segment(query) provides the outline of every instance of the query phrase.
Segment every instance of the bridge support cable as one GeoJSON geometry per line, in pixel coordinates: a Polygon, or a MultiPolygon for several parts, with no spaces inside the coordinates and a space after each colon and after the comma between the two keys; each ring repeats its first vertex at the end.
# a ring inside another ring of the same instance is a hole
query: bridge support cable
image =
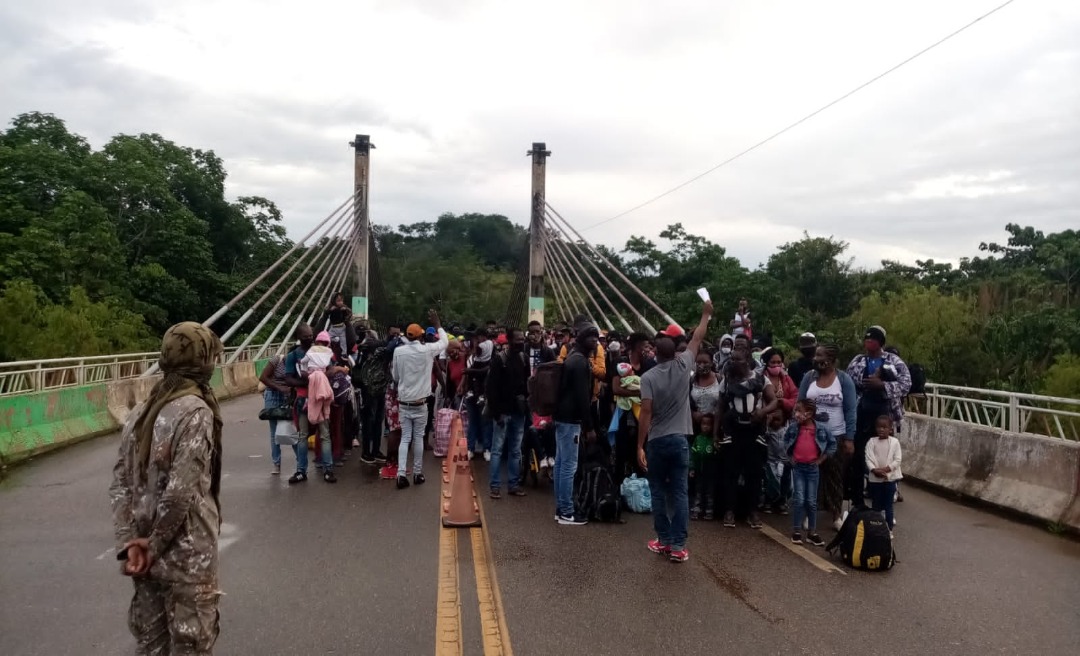
{"type": "Polygon", "coordinates": [[[569,321],[573,311],[562,293],[561,282],[551,269],[547,267],[548,259],[549,256],[545,253],[545,278],[550,280],[550,288],[551,296],[554,301],[556,309],[557,322],[561,322],[565,323],[569,321]]]}
{"type": "MultiPolygon", "coordinates": [[[[619,278],[635,292],[665,320],[670,324],[679,325],[673,318],[641,290],[601,253],[596,249],[563,217],[549,204],[545,201],[545,205],[549,211],[548,218],[556,217],[564,225],[577,236],[581,243],[585,245],[596,257],[614,271],[619,278]]],[[[553,222],[558,227],[559,223],[553,222]]]]}
{"type": "MultiPolygon", "coordinates": [[[[556,255],[568,270],[573,271],[573,275],[578,276],[578,280],[585,289],[591,289],[602,298],[610,311],[619,321],[627,332],[634,332],[633,326],[626,319],[604,291],[604,287],[598,284],[579,261],[575,267],[575,257],[570,251],[570,246],[563,240],[556,238],[551,240],[556,255]],[[579,274],[579,269],[590,284],[586,285],[579,274]]],[[[592,302],[596,303],[595,295],[592,302]]]]}
{"type": "MultiPolygon", "coordinates": [[[[316,290],[326,283],[333,271],[342,266],[347,266],[354,253],[351,243],[343,252],[337,256],[324,273],[311,278],[303,291],[293,302],[289,309],[282,317],[272,336],[276,336],[282,325],[293,316],[294,309],[302,301],[302,306],[295,314],[294,320],[287,332],[283,334],[279,348],[276,352],[277,356],[285,351],[309,307],[318,297],[313,293],[309,294],[308,290],[314,283],[316,290]]],[[[272,339],[268,345],[273,343],[272,339]]]]}
{"type": "Polygon", "coordinates": [[[588,307],[576,290],[572,290],[572,286],[568,281],[567,277],[556,269],[553,258],[549,250],[545,254],[545,259],[546,275],[553,278],[559,286],[559,288],[568,306],[575,316],[580,315],[590,315],[592,314],[588,307]]]}
{"type": "MultiPolygon", "coordinates": [[[[343,287],[344,283],[350,272],[350,267],[345,266],[333,276],[331,285],[326,288],[321,297],[323,301],[315,305],[307,323],[315,328],[316,332],[327,329],[329,325],[329,318],[316,328],[314,323],[321,313],[332,300],[332,295],[340,291],[343,287]]],[[[358,232],[354,232],[352,238],[354,252],[361,247],[359,242],[366,241],[361,239],[361,234],[358,232]]]]}
{"type": "Polygon", "coordinates": [[[601,278],[631,312],[642,326],[652,335],[658,333],[656,329],[619,290],[604,273],[583,248],[587,247],[592,248],[587,242],[574,242],[564,228],[552,220],[552,225],[559,231],[568,243],[578,250],[579,259],[587,263],[601,278]]]}
{"type": "Polygon", "coordinates": [[[395,319],[395,314],[390,306],[389,299],[381,269],[381,263],[374,231],[369,229],[368,243],[369,255],[371,305],[369,315],[373,322],[385,330],[395,319]]]}
{"type": "MultiPolygon", "coordinates": [[[[226,343],[242,326],[253,314],[255,310],[274,294],[278,287],[290,277],[295,269],[314,253],[323,249],[314,244],[305,250],[303,254],[255,301],[239,319],[231,325],[221,337],[222,342],[226,343]]],[[[320,242],[326,240],[330,241],[343,238],[347,240],[354,229],[349,220],[351,217],[349,211],[344,211],[320,238],[320,242]]]]}
{"type": "MultiPolygon", "coordinates": [[[[524,261],[516,273],[514,283],[503,319],[503,323],[507,328],[521,327],[520,322],[525,315],[529,284],[530,270],[530,265],[529,261],[524,261]]],[[[531,245],[527,241],[526,250],[531,249],[531,245]]]]}
{"type": "Polygon", "coordinates": [[[560,320],[564,322],[571,322],[574,316],[585,313],[575,304],[574,304],[566,287],[566,283],[551,265],[552,261],[549,253],[545,253],[546,278],[551,279],[553,295],[560,310],[560,320]]]}
{"type": "MultiPolygon", "coordinates": [[[[348,205],[356,201],[357,193],[355,192],[318,224],[306,235],[297,242],[273,264],[217,311],[203,322],[204,326],[210,327],[225,314],[238,302],[242,299],[292,255],[348,205]]],[[[152,369],[156,371],[156,366],[152,369]]]]}
{"type": "MultiPolygon", "coordinates": [[[[579,272],[577,267],[572,266],[566,258],[562,250],[566,246],[556,237],[549,240],[554,259],[555,266],[563,272],[564,277],[574,276],[583,295],[592,302],[599,318],[605,323],[608,330],[613,330],[614,326],[609,318],[605,315],[601,306],[579,272]]],[[[593,279],[586,274],[591,284],[591,289],[600,294],[604,299],[611,311],[620,321],[628,331],[632,331],[629,324],[617,310],[593,279]]]]}
{"type": "Polygon", "coordinates": [[[253,359],[257,360],[267,349],[292,311],[301,298],[305,297],[314,280],[320,277],[327,266],[339,261],[342,253],[347,249],[348,240],[337,238],[332,246],[328,245],[310,261],[303,271],[298,275],[287,290],[280,295],[277,301],[259,324],[255,327],[225,364],[230,364],[236,361],[242,351],[253,339],[284,302],[290,298],[294,299],[289,309],[285,312],[269,337],[262,345],[253,359]],[[307,281],[299,295],[293,295],[294,290],[300,282],[307,281]],[[313,275],[308,275],[310,268],[321,258],[320,264],[313,275]]]}
{"type": "Polygon", "coordinates": [[[329,268],[318,281],[312,294],[306,297],[303,305],[295,317],[294,321],[285,335],[276,353],[278,355],[283,354],[291,343],[291,339],[309,311],[312,306],[318,308],[324,295],[319,295],[318,290],[326,286],[336,272],[336,268],[347,267],[355,253],[356,245],[356,240],[352,240],[342,257],[335,261],[334,265],[329,268]]]}

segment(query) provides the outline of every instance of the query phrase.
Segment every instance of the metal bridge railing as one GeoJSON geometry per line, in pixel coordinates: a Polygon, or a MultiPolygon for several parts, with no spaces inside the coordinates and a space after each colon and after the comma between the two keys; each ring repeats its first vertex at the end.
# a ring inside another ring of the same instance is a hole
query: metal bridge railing
{"type": "Polygon", "coordinates": [[[1074,441],[1080,440],[1080,400],[1074,399],[938,384],[927,384],[925,395],[910,395],[906,403],[908,411],[932,417],[953,420],[1020,433],[1027,433],[1074,441]]]}
{"type": "MultiPolygon", "coordinates": [[[[141,376],[157,363],[160,356],[159,352],[38,360],[0,363],[0,397],[127,379],[141,376]]],[[[244,347],[237,361],[249,361],[259,349],[259,345],[244,347]]],[[[237,347],[225,348],[226,356],[223,361],[237,351],[237,347]]],[[[280,344],[276,344],[268,350],[272,353],[280,344]]]]}

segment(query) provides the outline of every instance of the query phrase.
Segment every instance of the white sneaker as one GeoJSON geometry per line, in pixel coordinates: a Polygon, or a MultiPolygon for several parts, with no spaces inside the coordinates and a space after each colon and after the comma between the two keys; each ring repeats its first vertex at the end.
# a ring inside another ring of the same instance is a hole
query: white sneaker
{"type": "Polygon", "coordinates": [[[548,457],[547,460],[547,466],[549,469],[553,469],[555,465],[555,459],[552,457],[548,457]]]}
{"type": "Polygon", "coordinates": [[[833,522],[833,524],[834,530],[838,531],[842,528],[843,521],[842,519],[838,519],[833,522]]]}
{"type": "Polygon", "coordinates": [[[485,450],[483,453],[483,457],[485,461],[490,462],[491,458],[491,454],[490,450],[485,450]]]}

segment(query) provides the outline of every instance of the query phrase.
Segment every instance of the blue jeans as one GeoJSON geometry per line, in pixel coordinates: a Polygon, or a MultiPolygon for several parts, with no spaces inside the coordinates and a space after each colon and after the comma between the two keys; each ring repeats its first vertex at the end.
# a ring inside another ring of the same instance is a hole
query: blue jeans
{"type": "MultiPolygon", "coordinates": [[[[307,439],[311,432],[311,426],[306,411],[306,403],[304,403],[305,410],[299,413],[299,420],[298,425],[300,436],[296,449],[298,461],[298,472],[306,473],[308,453],[307,439]]],[[[318,440],[321,450],[321,467],[326,471],[332,472],[334,467],[332,452],[332,445],[329,426],[329,420],[317,424],[318,440]]]]}
{"type": "Polygon", "coordinates": [[[503,427],[495,423],[491,452],[490,473],[490,486],[494,491],[501,488],[500,473],[504,448],[508,447],[509,452],[507,466],[509,478],[508,483],[509,489],[513,490],[520,487],[521,479],[522,444],[526,419],[524,415],[518,414],[511,414],[502,416],[503,427]]]}
{"type": "MultiPolygon", "coordinates": [[[[276,442],[277,420],[268,420],[271,449],[272,463],[276,466],[281,464],[281,452],[280,445],[276,442]]],[[[264,409],[267,409],[279,407],[285,403],[284,395],[278,390],[268,388],[263,391],[264,401],[264,409]]]]}
{"type": "Polygon", "coordinates": [[[428,408],[426,402],[419,405],[410,406],[400,402],[399,409],[399,415],[402,431],[398,452],[398,477],[405,477],[407,469],[409,448],[413,446],[414,461],[412,471],[413,476],[421,474],[423,462],[425,430],[428,417],[428,408]]]}
{"type": "Polygon", "coordinates": [[[894,526],[894,497],[896,490],[897,484],[894,480],[893,482],[869,482],[868,487],[871,495],[872,507],[873,510],[883,512],[887,524],[891,530],[894,526]]]}
{"type": "Polygon", "coordinates": [[[467,438],[468,450],[473,453],[490,449],[492,445],[494,424],[493,420],[484,416],[483,410],[476,402],[475,396],[466,403],[469,414],[469,422],[467,438]]]}
{"type": "Polygon", "coordinates": [[[554,490],[557,507],[557,515],[569,518],[575,514],[575,507],[573,497],[573,485],[578,463],[579,444],[581,433],[581,425],[555,422],[556,449],[554,475],[554,490]]]}
{"type": "Polygon", "coordinates": [[[801,532],[804,517],[808,518],[808,529],[810,534],[816,533],[817,506],[820,472],[818,465],[811,463],[792,463],[792,519],[794,532],[801,532]]]}
{"type": "Polygon", "coordinates": [[[652,513],[656,535],[659,542],[675,551],[684,550],[688,534],[689,512],[688,487],[689,465],[689,444],[686,434],[676,434],[649,439],[646,444],[648,466],[647,475],[651,496],[652,513]]]}

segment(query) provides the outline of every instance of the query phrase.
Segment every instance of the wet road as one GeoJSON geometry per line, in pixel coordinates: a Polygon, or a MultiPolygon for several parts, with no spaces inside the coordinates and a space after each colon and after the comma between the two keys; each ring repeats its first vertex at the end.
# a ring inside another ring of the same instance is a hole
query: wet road
{"type": "MultiPolygon", "coordinates": [[[[627,516],[627,524],[562,527],[553,523],[550,487],[542,486],[525,498],[481,499],[486,519],[484,531],[440,530],[437,463],[428,459],[429,485],[399,491],[359,463],[349,462],[334,486],[315,478],[293,489],[270,474],[266,426],[254,419],[260,400],[250,397],[225,404],[226,436],[221,582],[224,593],[218,654],[429,654],[436,650],[437,628],[450,652],[495,653],[502,636],[517,654],[647,654],[663,651],[688,653],[925,654],[1080,654],[1080,544],[907,486],[905,503],[897,505],[899,565],[888,574],[866,574],[832,568],[819,549],[785,546],[786,518],[768,517],[775,531],[723,528],[717,523],[691,525],[691,562],[676,566],[644,550],[651,523],[646,515],[627,516]]],[[[125,622],[131,584],[117,573],[106,492],[118,442],[114,436],[80,444],[17,468],[0,486],[0,653],[17,656],[133,653],[125,622]]],[[[482,463],[476,477],[485,482],[482,463]]]]}

